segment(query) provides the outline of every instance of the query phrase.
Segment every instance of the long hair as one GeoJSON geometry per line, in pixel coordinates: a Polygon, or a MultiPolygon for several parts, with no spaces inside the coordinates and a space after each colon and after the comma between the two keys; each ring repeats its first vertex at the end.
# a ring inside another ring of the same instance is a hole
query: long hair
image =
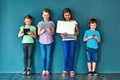
{"type": "MultiPolygon", "coordinates": [[[[33,23],[33,17],[31,15],[27,15],[23,18],[25,19],[23,20],[28,19],[32,20],[31,26],[33,23]]],[[[25,26],[25,21],[24,24],[25,26]]]]}
{"type": "Polygon", "coordinates": [[[72,13],[70,8],[65,8],[62,13],[62,17],[64,21],[65,20],[64,15],[66,13],[70,13],[71,17],[70,18],[71,21],[73,18],[72,13]]]}
{"type": "Polygon", "coordinates": [[[51,12],[50,9],[47,8],[43,9],[42,13],[42,15],[44,11],[45,12],[49,13],[50,17],[49,16],[49,20],[52,20],[51,12]]]}

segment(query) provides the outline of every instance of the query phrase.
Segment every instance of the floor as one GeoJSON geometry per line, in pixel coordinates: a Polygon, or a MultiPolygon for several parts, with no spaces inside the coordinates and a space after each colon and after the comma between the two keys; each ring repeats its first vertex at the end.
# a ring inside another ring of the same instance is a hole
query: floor
{"type": "Polygon", "coordinates": [[[68,76],[70,75],[64,77],[60,76],[62,75],[58,73],[57,74],[53,73],[55,74],[51,74],[51,76],[42,77],[41,74],[37,73],[38,74],[33,74],[30,76],[23,76],[22,74],[18,73],[1,73],[0,76],[0,80],[120,80],[120,74],[109,74],[111,73],[107,74],[109,73],[105,74],[106,73],[102,74],[97,75],[99,76],[94,76],[88,77],[87,74],[77,74],[73,77],[68,76]]]}

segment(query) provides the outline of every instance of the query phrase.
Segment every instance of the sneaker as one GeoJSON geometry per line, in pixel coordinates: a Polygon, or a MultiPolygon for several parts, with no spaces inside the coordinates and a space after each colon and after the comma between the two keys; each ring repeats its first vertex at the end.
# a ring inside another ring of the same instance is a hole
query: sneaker
{"type": "Polygon", "coordinates": [[[45,76],[46,75],[46,71],[42,71],[42,76],[45,76]]]}
{"type": "Polygon", "coordinates": [[[29,68],[27,71],[27,75],[30,75],[31,74],[31,70],[29,68]]]}
{"type": "Polygon", "coordinates": [[[74,76],[75,74],[75,72],[74,71],[70,71],[70,76],[74,76]]]}
{"type": "Polygon", "coordinates": [[[62,74],[62,76],[65,76],[69,73],[67,71],[63,71],[62,74]]]}
{"type": "Polygon", "coordinates": [[[94,76],[97,76],[98,74],[95,70],[93,73],[94,76]]]}
{"type": "Polygon", "coordinates": [[[50,72],[48,71],[46,71],[46,76],[49,76],[50,74],[50,72]]]}
{"type": "Polygon", "coordinates": [[[23,75],[27,75],[27,69],[25,68],[23,72],[23,75]]]}
{"type": "Polygon", "coordinates": [[[88,71],[88,76],[92,76],[93,74],[93,72],[91,70],[89,73],[88,71]]]}

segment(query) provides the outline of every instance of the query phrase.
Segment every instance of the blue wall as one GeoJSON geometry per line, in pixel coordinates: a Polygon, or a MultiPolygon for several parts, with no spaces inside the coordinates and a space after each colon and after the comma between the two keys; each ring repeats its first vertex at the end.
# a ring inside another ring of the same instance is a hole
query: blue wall
{"type": "MultiPolygon", "coordinates": [[[[119,59],[120,53],[119,54],[120,46],[120,36],[119,38],[120,30],[120,26],[119,22],[120,16],[120,0],[68,0],[53,0],[55,1],[47,0],[0,0],[0,51],[0,73],[6,73],[10,72],[11,73],[18,72],[22,72],[23,68],[23,54],[22,50],[21,39],[17,37],[18,31],[19,31],[19,27],[23,24],[23,17],[28,14],[31,14],[34,18],[34,25],[37,25],[38,21],[42,19],[41,14],[42,9],[47,7],[51,9],[53,14],[53,19],[55,22],[59,19],[61,19],[61,13],[63,9],[63,8],[68,7],[72,9],[73,15],[78,22],[79,24],[80,33],[78,37],[78,42],[76,52],[75,67],[75,71],[78,73],[83,73],[87,72],[87,69],[85,61],[86,56],[85,55],[85,45],[82,41],[83,33],[88,27],[87,28],[87,23],[88,19],[92,17],[96,17],[99,21],[100,25],[98,29],[101,33],[102,38],[102,42],[100,46],[99,57],[99,61],[98,72],[104,73],[108,73],[112,72],[115,73],[119,73],[120,71],[120,62],[119,64],[120,57],[119,59]]],[[[51,69],[53,73],[60,73],[63,69],[63,53],[60,36],[57,33],[55,36],[55,42],[53,51],[52,56],[52,67],[51,69]]],[[[41,59],[39,45],[38,38],[36,39],[36,43],[35,45],[36,47],[34,55],[34,71],[39,73],[41,70],[41,59]]]]}

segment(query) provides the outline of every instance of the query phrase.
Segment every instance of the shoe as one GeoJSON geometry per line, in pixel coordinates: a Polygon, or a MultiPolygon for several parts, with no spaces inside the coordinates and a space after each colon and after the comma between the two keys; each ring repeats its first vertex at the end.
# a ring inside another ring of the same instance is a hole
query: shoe
{"type": "Polygon", "coordinates": [[[46,75],[46,71],[42,71],[42,76],[45,76],[46,75]]]}
{"type": "Polygon", "coordinates": [[[95,70],[93,73],[94,76],[97,76],[98,74],[95,70]]]}
{"type": "Polygon", "coordinates": [[[92,76],[93,74],[93,72],[91,70],[89,73],[88,71],[88,76],[92,76]]]}
{"type": "Polygon", "coordinates": [[[70,76],[74,76],[75,74],[75,72],[74,71],[70,71],[70,76]]]}
{"type": "Polygon", "coordinates": [[[67,71],[63,71],[62,74],[62,76],[65,76],[69,73],[67,71]]]}
{"type": "Polygon", "coordinates": [[[46,71],[46,76],[49,76],[50,74],[50,72],[48,71],[46,71]]]}
{"type": "Polygon", "coordinates": [[[23,72],[23,75],[27,75],[27,69],[25,68],[23,72]]]}
{"type": "Polygon", "coordinates": [[[31,74],[31,70],[29,68],[27,71],[27,75],[30,75],[31,74]]]}

